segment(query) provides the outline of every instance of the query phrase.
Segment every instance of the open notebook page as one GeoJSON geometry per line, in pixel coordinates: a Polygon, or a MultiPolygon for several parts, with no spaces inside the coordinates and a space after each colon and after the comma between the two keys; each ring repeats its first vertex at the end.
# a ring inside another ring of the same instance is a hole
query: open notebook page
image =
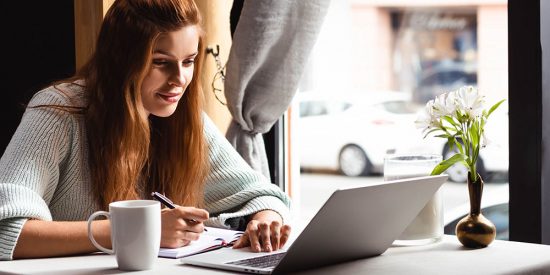
{"type": "Polygon", "coordinates": [[[171,249],[169,248],[160,248],[159,255],[160,257],[175,258],[179,258],[201,253],[226,246],[230,244],[239,239],[243,232],[239,231],[224,229],[210,227],[206,227],[207,231],[203,232],[200,237],[197,241],[193,241],[188,245],[183,247],[171,249]]]}

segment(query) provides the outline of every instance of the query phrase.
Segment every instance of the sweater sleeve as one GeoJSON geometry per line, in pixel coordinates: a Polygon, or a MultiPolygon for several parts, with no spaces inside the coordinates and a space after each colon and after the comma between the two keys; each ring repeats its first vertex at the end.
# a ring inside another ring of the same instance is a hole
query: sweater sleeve
{"type": "Polygon", "coordinates": [[[27,219],[37,219],[51,221],[52,217],[48,205],[56,188],[59,176],[59,164],[67,154],[70,131],[70,115],[66,112],[47,107],[31,108],[35,106],[45,104],[64,105],[64,97],[52,91],[44,90],[35,95],[31,101],[14,135],[0,160],[0,260],[8,260],[12,259],[14,249],[21,230],[27,219]]]}
{"type": "Polygon", "coordinates": [[[206,209],[212,214],[207,224],[211,226],[230,228],[242,228],[246,225],[245,217],[263,210],[272,210],[280,214],[284,221],[289,220],[290,199],[280,188],[270,182],[261,174],[253,170],[240,156],[218,130],[210,119],[204,114],[205,132],[209,148],[210,173],[207,179],[205,190],[205,197],[206,209]]]}

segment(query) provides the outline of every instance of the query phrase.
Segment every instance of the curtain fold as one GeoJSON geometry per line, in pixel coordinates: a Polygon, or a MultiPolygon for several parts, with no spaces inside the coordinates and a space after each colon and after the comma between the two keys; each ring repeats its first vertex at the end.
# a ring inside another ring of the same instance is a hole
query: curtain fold
{"type": "Polygon", "coordinates": [[[270,178],[269,169],[262,134],[268,132],[288,107],[297,90],[299,81],[324,19],[330,0],[254,0],[245,2],[233,38],[233,42],[226,67],[225,92],[228,107],[233,119],[226,134],[227,139],[253,168],[270,178]]]}

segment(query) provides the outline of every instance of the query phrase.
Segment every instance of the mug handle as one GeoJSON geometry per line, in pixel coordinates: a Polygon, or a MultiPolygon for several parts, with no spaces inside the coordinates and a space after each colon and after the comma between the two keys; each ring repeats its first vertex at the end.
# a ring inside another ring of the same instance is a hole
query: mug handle
{"type": "Polygon", "coordinates": [[[96,241],[93,236],[92,231],[92,221],[98,216],[104,216],[109,219],[111,219],[111,216],[109,212],[103,211],[98,211],[96,212],[95,212],[89,217],[87,226],[88,230],[88,236],[94,246],[101,251],[110,254],[114,254],[114,251],[115,245],[113,241],[112,245],[113,249],[108,249],[102,246],[98,243],[96,241]]]}

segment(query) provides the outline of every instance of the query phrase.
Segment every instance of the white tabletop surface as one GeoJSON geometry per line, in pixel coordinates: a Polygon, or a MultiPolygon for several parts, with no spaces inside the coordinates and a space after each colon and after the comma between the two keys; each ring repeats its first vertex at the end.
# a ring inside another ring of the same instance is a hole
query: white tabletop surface
{"type": "MultiPolygon", "coordinates": [[[[482,249],[466,249],[457,240],[455,236],[445,236],[441,242],[429,245],[413,247],[391,247],[381,256],[354,261],[303,272],[303,274],[550,274],[550,246],[506,241],[494,241],[489,247],[482,249]]],[[[94,255],[26,260],[20,260],[0,262],[0,274],[84,274],[88,275],[97,274],[115,274],[130,273],[118,270],[114,255],[96,254],[94,255]]],[[[139,274],[232,274],[231,272],[196,267],[180,264],[178,260],[159,258],[153,270],[131,272],[131,274],[139,274]]]]}

